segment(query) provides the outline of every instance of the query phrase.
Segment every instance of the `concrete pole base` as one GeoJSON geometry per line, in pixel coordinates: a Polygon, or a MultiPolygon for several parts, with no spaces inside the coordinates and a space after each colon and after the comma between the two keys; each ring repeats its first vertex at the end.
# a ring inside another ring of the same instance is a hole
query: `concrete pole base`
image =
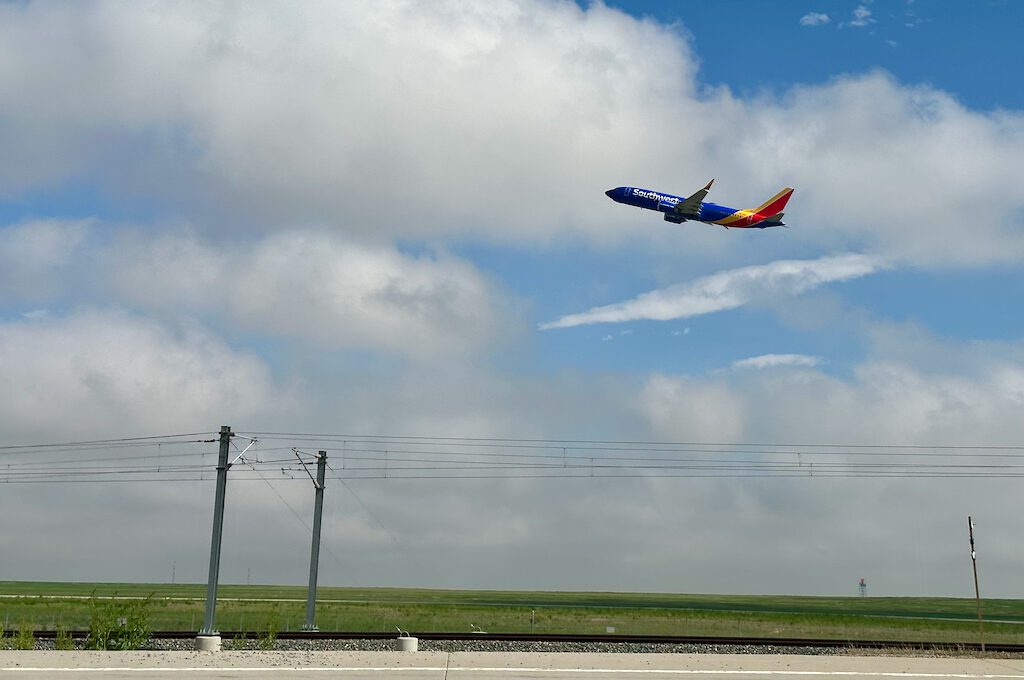
{"type": "Polygon", "coordinates": [[[220,635],[198,635],[195,640],[195,649],[199,651],[217,652],[222,650],[222,640],[220,635]]]}
{"type": "Polygon", "coordinates": [[[396,650],[406,652],[418,652],[418,638],[407,636],[399,636],[396,641],[396,650]]]}

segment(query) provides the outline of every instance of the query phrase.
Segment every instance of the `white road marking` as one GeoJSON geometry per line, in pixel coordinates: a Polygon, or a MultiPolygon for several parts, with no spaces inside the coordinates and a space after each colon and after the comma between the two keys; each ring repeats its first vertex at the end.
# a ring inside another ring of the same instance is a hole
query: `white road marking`
{"type": "Polygon", "coordinates": [[[333,672],[337,673],[352,672],[468,672],[519,673],[610,674],[715,675],[801,676],[910,678],[958,678],[970,680],[1024,680],[1024,674],[937,673],[907,672],[835,671],[670,669],[583,668],[503,667],[369,667],[233,667],[98,667],[94,668],[44,667],[0,667],[0,673],[105,673],[120,672],[143,673],[234,673],[333,672]]]}
{"type": "Polygon", "coordinates": [[[504,668],[476,667],[472,668],[451,668],[450,671],[515,672],[595,673],[635,673],[697,675],[756,675],[771,676],[776,675],[791,676],[883,677],[910,678],[956,678],[979,679],[1023,679],[1024,675],[994,674],[890,672],[846,671],[806,671],[784,670],[753,670],[665,669],[598,669],[504,668]]]}
{"type": "Polygon", "coordinates": [[[65,667],[14,667],[0,668],[0,672],[61,673],[107,673],[120,672],[143,673],[221,673],[230,672],[234,673],[333,672],[397,672],[404,671],[437,672],[445,671],[445,667],[278,667],[226,667],[101,667],[77,668],[65,667]]]}

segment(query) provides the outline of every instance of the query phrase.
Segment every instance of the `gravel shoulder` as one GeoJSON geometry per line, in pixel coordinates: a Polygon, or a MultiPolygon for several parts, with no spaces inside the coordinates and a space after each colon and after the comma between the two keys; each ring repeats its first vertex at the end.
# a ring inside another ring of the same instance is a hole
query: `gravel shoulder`
{"type": "MultiPolygon", "coordinates": [[[[726,644],[600,643],[564,642],[535,642],[488,640],[435,640],[419,639],[418,644],[419,652],[465,653],[472,652],[589,654],[593,653],[636,654],[773,655],[824,656],[871,656],[945,658],[1024,659],[1024,654],[991,652],[985,654],[958,649],[953,646],[943,649],[923,649],[908,647],[896,647],[885,649],[867,649],[841,645],[830,647],[805,647],[726,644]]],[[[300,640],[277,640],[268,648],[255,639],[240,641],[224,638],[224,653],[233,652],[255,653],[262,652],[395,652],[395,641],[374,639],[300,640]]],[[[173,639],[153,638],[140,652],[194,652],[193,639],[173,639]]],[[[52,640],[36,640],[36,651],[53,651],[55,647],[52,640]]],[[[76,641],[76,650],[82,651],[81,641],[76,641]]]]}

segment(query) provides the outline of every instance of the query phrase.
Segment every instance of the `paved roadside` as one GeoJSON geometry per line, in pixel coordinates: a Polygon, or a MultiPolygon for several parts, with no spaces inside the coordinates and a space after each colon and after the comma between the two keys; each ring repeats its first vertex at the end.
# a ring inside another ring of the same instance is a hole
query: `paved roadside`
{"type": "Polygon", "coordinates": [[[257,678],[338,678],[362,680],[398,677],[404,680],[508,680],[527,678],[538,680],[606,680],[610,677],[639,678],[701,678],[707,680],[931,680],[946,678],[961,680],[1024,680],[1024,660],[913,657],[690,654],[584,654],[562,653],[432,652],[403,653],[397,652],[92,652],[0,651],[0,678],[83,678],[98,679],[145,678],[155,680],[210,677],[250,680],[257,678]]]}

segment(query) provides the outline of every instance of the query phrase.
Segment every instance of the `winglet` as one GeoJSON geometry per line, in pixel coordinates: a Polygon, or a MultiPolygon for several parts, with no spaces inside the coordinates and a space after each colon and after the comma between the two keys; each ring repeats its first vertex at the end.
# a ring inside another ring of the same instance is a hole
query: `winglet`
{"type": "Polygon", "coordinates": [[[711,190],[710,189],[714,181],[714,179],[713,179],[708,182],[708,183],[704,188],[705,191],[711,190]]]}

